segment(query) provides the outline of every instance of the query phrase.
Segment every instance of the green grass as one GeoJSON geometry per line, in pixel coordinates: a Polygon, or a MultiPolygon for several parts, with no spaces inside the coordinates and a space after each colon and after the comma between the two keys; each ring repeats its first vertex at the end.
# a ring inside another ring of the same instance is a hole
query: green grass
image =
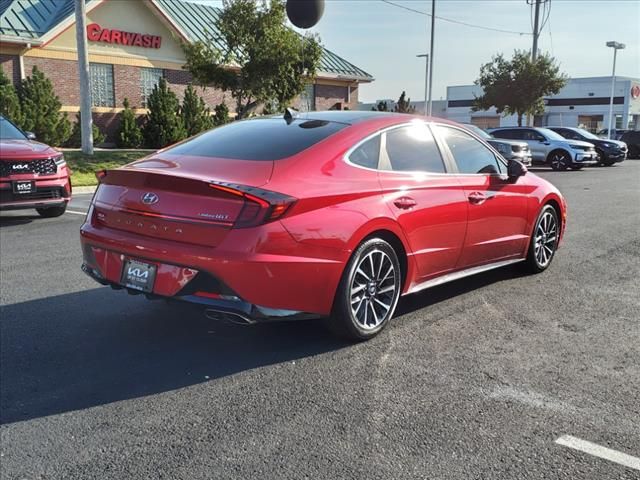
{"type": "Polygon", "coordinates": [[[75,186],[92,186],[98,184],[95,176],[95,172],[102,169],[116,168],[150,154],[152,152],[143,150],[111,151],[106,150],[104,151],[95,151],[93,156],[84,155],[81,151],[64,151],[65,159],[72,171],[72,184],[75,186]]]}

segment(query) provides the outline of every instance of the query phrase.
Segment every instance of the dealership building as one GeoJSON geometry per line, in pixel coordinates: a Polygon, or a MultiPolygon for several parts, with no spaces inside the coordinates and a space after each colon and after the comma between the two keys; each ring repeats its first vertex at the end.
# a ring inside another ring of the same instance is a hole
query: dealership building
{"type": "MultiPolygon", "coordinates": [[[[535,117],[534,121],[536,126],[560,126],[575,127],[579,126],[595,131],[608,127],[612,76],[603,77],[571,78],[558,94],[544,98],[545,109],[543,114],[535,117]]],[[[474,99],[482,94],[482,88],[476,85],[447,87],[447,102],[445,114],[446,118],[460,122],[473,123],[483,128],[517,125],[517,115],[502,116],[493,109],[485,111],[472,111],[474,99]]],[[[640,78],[616,77],[614,91],[613,106],[614,126],[619,129],[640,129],[640,78]]]]}
{"type": "MultiPolygon", "coordinates": [[[[180,43],[207,39],[207,33],[213,31],[220,10],[210,6],[178,0],[86,0],[87,34],[94,121],[108,134],[114,134],[125,97],[139,114],[145,114],[145,100],[161,77],[165,78],[170,88],[181,98],[192,77],[182,68],[186,61],[180,43]]],[[[29,75],[35,65],[51,80],[65,112],[79,112],[80,98],[74,6],[74,0],[0,0],[0,64],[6,74],[16,84],[29,75]]],[[[373,81],[371,75],[332,52],[324,48],[316,78],[296,101],[297,108],[318,110],[356,108],[360,84],[373,81]]],[[[223,101],[233,114],[236,107],[230,94],[211,87],[199,92],[211,108],[223,101]]]]}

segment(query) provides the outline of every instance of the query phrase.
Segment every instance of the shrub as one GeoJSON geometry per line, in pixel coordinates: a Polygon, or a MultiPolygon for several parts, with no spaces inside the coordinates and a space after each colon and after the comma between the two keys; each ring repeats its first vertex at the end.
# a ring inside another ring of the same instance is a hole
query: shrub
{"type": "Polygon", "coordinates": [[[138,148],[142,146],[143,142],[143,136],[140,127],[138,126],[136,116],[134,112],[130,107],[129,101],[125,98],[123,103],[124,109],[120,114],[120,123],[116,139],[118,147],[123,148],[138,148]]]}
{"type": "MultiPolygon", "coordinates": [[[[82,146],[81,125],[81,115],[79,111],[76,116],[76,121],[73,125],[73,127],[71,135],[65,144],[66,147],[70,147],[79,148],[82,146]]],[[[92,124],[93,142],[94,146],[98,145],[104,142],[105,136],[99,128],[95,123],[92,124]]]]}
{"type": "Polygon", "coordinates": [[[158,84],[154,88],[147,100],[147,108],[150,110],[146,117],[146,123],[143,130],[143,133],[147,146],[151,148],[161,148],[179,141],[186,137],[186,132],[183,121],[179,113],[179,101],[175,93],[168,89],[165,78],[161,78],[158,84]]]}
{"type": "Polygon", "coordinates": [[[14,86],[10,79],[5,75],[3,70],[0,66],[0,114],[12,121],[12,122],[21,128],[23,121],[22,111],[18,95],[14,86]]]}
{"type": "Polygon", "coordinates": [[[204,101],[196,92],[192,85],[188,85],[184,95],[183,104],[181,110],[181,115],[185,125],[187,136],[192,136],[209,129],[213,128],[213,121],[210,110],[206,105],[204,101]]]}
{"type": "Polygon", "coordinates": [[[225,103],[219,103],[214,109],[214,114],[213,121],[215,126],[223,125],[231,121],[229,114],[229,109],[225,103]]]}
{"type": "Polygon", "coordinates": [[[19,96],[24,117],[21,126],[24,130],[33,132],[39,140],[50,145],[57,146],[63,145],[71,135],[71,126],[66,113],[60,114],[61,104],[58,97],[54,94],[52,83],[38,68],[33,66],[32,75],[23,80],[19,92],[19,96]]]}

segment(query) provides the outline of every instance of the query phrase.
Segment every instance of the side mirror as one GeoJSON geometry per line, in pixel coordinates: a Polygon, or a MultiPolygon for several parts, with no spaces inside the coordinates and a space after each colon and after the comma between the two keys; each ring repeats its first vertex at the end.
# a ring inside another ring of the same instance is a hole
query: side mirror
{"type": "Polygon", "coordinates": [[[512,179],[515,179],[526,174],[528,170],[525,165],[520,162],[516,160],[511,159],[508,163],[507,169],[508,177],[512,179]]]}
{"type": "Polygon", "coordinates": [[[36,140],[36,135],[32,132],[25,132],[27,139],[32,140],[36,140]]]}

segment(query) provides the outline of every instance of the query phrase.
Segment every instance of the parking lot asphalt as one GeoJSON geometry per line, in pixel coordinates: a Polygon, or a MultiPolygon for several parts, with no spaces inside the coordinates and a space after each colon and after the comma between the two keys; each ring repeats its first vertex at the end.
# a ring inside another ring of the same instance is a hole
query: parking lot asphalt
{"type": "Polygon", "coordinates": [[[390,328],[370,342],[352,345],[335,340],[318,321],[245,327],[223,325],[204,318],[197,310],[172,307],[97,285],[80,271],[79,227],[91,195],[76,196],[69,212],[59,219],[41,219],[29,212],[4,212],[0,219],[0,421],[2,478],[100,479],[149,478],[190,479],[297,479],[306,478],[401,479],[640,479],[640,470],[556,442],[566,435],[604,447],[634,461],[640,456],[640,161],[628,161],[614,167],[562,173],[539,168],[537,173],[557,185],[568,199],[568,229],[564,242],[548,272],[535,276],[522,275],[517,268],[505,268],[403,298],[390,328]]]}

